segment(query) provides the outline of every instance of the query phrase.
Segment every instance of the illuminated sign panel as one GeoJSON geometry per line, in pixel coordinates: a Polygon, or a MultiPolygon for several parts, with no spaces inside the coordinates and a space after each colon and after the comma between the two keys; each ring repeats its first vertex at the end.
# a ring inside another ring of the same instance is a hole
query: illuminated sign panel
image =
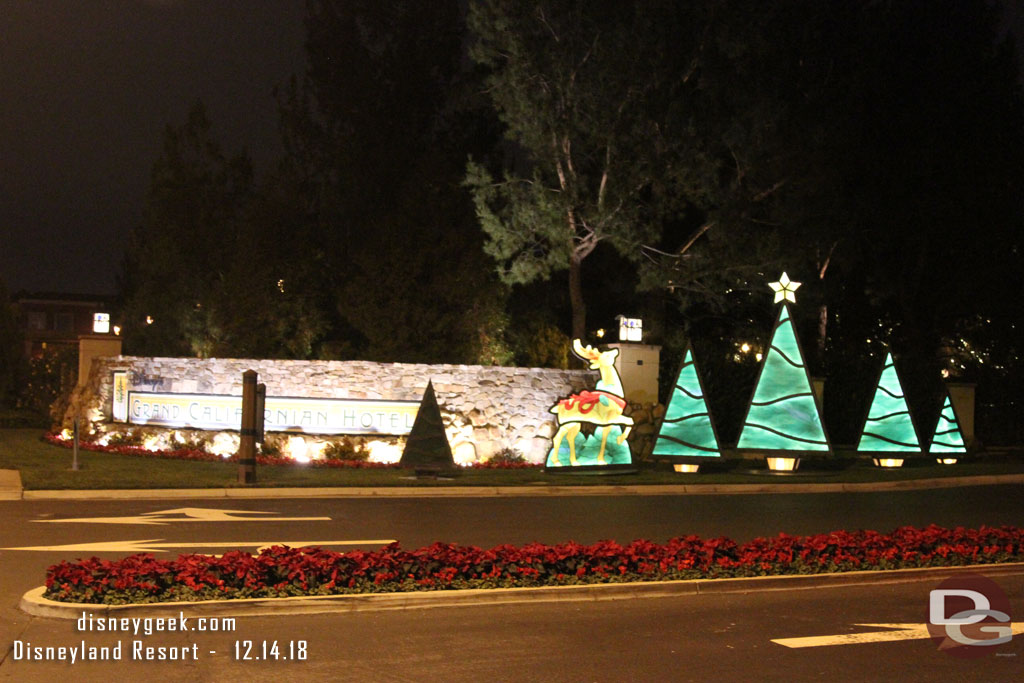
{"type": "MultiPolygon", "coordinates": [[[[411,430],[419,404],[415,401],[401,401],[267,397],[264,414],[266,431],[318,434],[326,435],[351,434],[407,435],[411,430]]],[[[128,420],[130,424],[208,430],[236,430],[240,428],[242,405],[241,396],[138,392],[128,392],[128,420]]]]}
{"type": "Polygon", "coordinates": [[[110,313],[95,313],[93,319],[93,332],[99,334],[108,334],[110,331],[110,313]]]}
{"type": "Polygon", "coordinates": [[[619,322],[619,341],[642,342],[642,319],[636,318],[628,318],[624,316],[618,316],[619,322]]]}
{"type": "Polygon", "coordinates": [[[112,417],[115,422],[126,422],[128,417],[128,373],[124,371],[115,371],[113,377],[112,417]]]}

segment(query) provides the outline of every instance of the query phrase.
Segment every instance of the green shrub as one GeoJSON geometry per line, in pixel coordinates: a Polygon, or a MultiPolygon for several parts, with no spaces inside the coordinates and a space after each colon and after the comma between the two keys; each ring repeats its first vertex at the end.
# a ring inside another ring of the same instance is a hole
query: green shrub
{"type": "Polygon", "coordinates": [[[342,438],[342,439],[328,443],[323,453],[325,459],[330,460],[365,461],[369,460],[370,452],[362,443],[357,442],[350,438],[342,438]]]}

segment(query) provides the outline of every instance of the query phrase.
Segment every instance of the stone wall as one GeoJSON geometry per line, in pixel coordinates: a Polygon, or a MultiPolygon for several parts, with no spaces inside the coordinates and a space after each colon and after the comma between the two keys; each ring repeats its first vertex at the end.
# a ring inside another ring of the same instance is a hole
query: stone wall
{"type": "MultiPolygon", "coordinates": [[[[504,448],[515,448],[532,462],[543,463],[557,425],[548,408],[569,394],[593,386],[598,374],[590,371],[455,365],[387,364],[358,361],[291,361],[226,359],[154,358],[121,356],[95,359],[88,380],[74,391],[62,426],[68,427],[77,414],[91,423],[91,429],[103,429],[111,420],[112,372],[127,370],[131,389],[141,391],[240,395],[242,372],[255,369],[269,396],[295,396],[321,398],[420,400],[428,380],[432,381],[452,445],[473,444],[476,459],[486,459],[504,448]]],[[[465,461],[467,446],[459,456],[465,461]]]]}

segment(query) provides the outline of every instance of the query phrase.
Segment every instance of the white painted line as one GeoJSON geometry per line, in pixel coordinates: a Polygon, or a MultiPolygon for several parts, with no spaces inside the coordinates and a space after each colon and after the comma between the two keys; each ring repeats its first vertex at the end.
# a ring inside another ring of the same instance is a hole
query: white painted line
{"type": "MultiPolygon", "coordinates": [[[[903,623],[873,623],[871,624],[854,624],[859,626],[891,630],[863,632],[844,634],[792,638],[772,639],[771,642],[791,648],[801,648],[870,643],[932,638],[925,624],[903,623]]],[[[1014,634],[1024,633],[1024,622],[1012,623],[1012,630],[1014,634]]]]}
{"type": "Polygon", "coordinates": [[[255,522],[288,521],[329,521],[331,517],[258,517],[237,515],[272,515],[276,513],[259,511],[212,509],[186,507],[145,513],[136,516],[51,519],[39,519],[31,521],[39,523],[83,523],[106,524],[162,525],[179,522],[255,522]]]}
{"type": "Polygon", "coordinates": [[[166,552],[163,548],[231,548],[235,547],[246,548],[252,547],[263,548],[280,545],[296,548],[311,546],[374,545],[385,545],[396,542],[394,539],[335,540],[315,541],[227,541],[205,542],[166,542],[161,539],[144,539],[140,540],[110,541],[76,544],[45,546],[17,547],[2,548],[2,550],[14,550],[48,552],[123,552],[128,553],[157,552],[166,552]]]}

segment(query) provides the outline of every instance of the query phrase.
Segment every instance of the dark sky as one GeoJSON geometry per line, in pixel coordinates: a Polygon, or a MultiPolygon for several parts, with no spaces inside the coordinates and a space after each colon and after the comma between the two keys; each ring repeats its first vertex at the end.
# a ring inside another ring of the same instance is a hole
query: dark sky
{"type": "MultiPolygon", "coordinates": [[[[304,69],[302,13],[304,3],[298,0],[4,0],[0,12],[0,276],[12,292],[21,289],[113,294],[126,236],[139,223],[150,171],[167,124],[181,125],[191,102],[201,98],[228,153],[247,147],[260,170],[279,152],[273,89],[304,69]]],[[[1024,0],[1003,0],[1008,9],[1004,26],[1024,36],[1024,0]]]]}
{"type": "Polygon", "coordinates": [[[5,0],[0,11],[0,276],[12,292],[21,289],[113,294],[125,238],[140,219],[150,171],[167,124],[181,125],[192,102],[204,100],[217,135],[229,153],[247,147],[261,170],[279,151],[276,132],[277,114],[273,89],[304,70],[302,2],[295,0],[5,0]]]}

